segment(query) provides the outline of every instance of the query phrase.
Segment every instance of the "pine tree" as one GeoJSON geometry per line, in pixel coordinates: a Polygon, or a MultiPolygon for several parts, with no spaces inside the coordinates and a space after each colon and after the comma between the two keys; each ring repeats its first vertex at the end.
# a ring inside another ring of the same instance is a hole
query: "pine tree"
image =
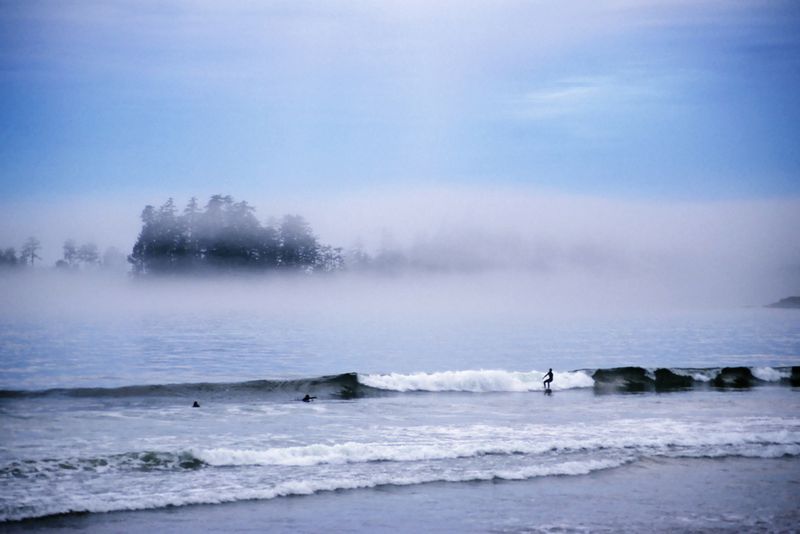
{"type": "Polygon", "coordinates": [[[315,263],[319,246],[310,226],[301,215],[285,215],[279,229],[280,247],[280,265],[285,268],[304,270],[312,270],[315,263]]]}
{"type": "Polygon", "coordinates": [[[35,260],[37,259],[41,260],[41,258],[36,252],[42,248],[39,240],[34,237],[29,237],[22,246],[20,253],[20,259],[25,263],[34,266],[35,260]]]}
{"type": "Polygon", "coordinates": [[[98,247],[93,243],[87,243],[82,245],[81,245],[77,252],[77,258],[83,265],[94,266],[99,263],[99,256],[98,247]]]}
{"type": "Polygon", "coordinates": [[[67,239],[63,245],[63,259],[66,264],[71,267],[75,265],[78,257],[78,251],[76,243],[73,239],[67,239]]]}

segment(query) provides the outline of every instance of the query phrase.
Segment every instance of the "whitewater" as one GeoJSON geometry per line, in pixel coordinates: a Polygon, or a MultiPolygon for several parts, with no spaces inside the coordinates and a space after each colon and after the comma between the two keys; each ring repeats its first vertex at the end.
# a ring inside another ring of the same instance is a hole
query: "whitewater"
{"type": "MultiPolygon", "coordinates": [[[[359,502],[418,529],[478,531],[528,529],[543,507],[560,509],[548,529],[592,529],[637,530],[657,515],[664,530],[692,528],[744,530],[759,525],[781,528],[797,523],[798,513],[783,500],[800,482],[800,332],[791,317],[762,309],[710,316],[657,319],[643,329],[641,322],[603,323],[558,332],[563,346],[549,328],[531,326],[526,331],[497,324],[386,324],[349,345],[334,342],[359,330],[358,325],[249,322],[244,338],[241,318],[196,317],[128,324],[115,321],[72,325],[80,335],[63,336],[63,328],[17,321],[4,323],[0,385],[0,524],[4,530],[33,530],[57,527],[115,531],[118,514],[180,513],[180,530],[205,528],[199,517],[213,518],[212,506],[250,506],[240,521],[226,519],[224,529],[248,530],[248,517],[285,518],[271,529],[313,531],[315,522],[334,517],[383,531],[406,530],[401,524],[380,521],[359,502]],[[446,502],[451,511],[434,517],[418,510],[418,499],[446,502]],[[745,503],[733,489],[766,484],[745,503]],[[625,518],[628,499],[636,499],[642,515],[625,518]],[[542,379],[549,366],[555,373],[551,391],[545,391],[542,379]],[[482,345],[465,350],[465,341],[475,338],[481,330],[482,345]],[[296,514],[293,497],[306,500],[296,514]],[[311,403],[300,402],[305,393],[318,397],[311,403]],[[508,514],[498,518],[497,506],[506,507],[508,514]],[[604,495],[618,495],[611,505],[604,495]]],[[[165,526],[143,522],[141,532],[165,526]]]]}

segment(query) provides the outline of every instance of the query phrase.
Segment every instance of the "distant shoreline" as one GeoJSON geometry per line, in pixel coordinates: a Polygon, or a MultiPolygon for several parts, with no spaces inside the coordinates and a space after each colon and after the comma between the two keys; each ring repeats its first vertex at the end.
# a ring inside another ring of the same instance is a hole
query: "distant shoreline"
{"type": "Polygon", "coordinates": [[[780,301],[764,306],[767,308],[792,309],[800,309],[800,296],[791,296],[781,299],[780,301]]]}

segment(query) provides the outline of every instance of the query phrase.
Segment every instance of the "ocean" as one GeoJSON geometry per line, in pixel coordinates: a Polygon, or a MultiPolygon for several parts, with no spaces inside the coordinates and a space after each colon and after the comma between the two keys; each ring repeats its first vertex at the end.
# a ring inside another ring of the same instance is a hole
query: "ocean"
{"type": "Polygon", "coordinates": [[[60,528],[114,532],[212,530],[245,531],[450,531],[499,532],[797,530],[800,520],[800,316],[796,311],[759,308],[580,316],[408,313],[331,313],[329,309],[299,313],[296,309],[146,310],[95,313],[5,313],[0,320],[0,530],[60,528]],[[552,392],[543,391],[542,377],[552,367],[552,392]]]}

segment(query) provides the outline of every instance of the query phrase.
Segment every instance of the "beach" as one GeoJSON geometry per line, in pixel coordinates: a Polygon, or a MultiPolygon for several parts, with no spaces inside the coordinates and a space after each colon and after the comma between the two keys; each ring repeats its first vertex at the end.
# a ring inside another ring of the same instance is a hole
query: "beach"
{"type": "Polygon", "coordinates": [[[359,326],[341,321],[321,325],[308,318],[292,318],[294,330],[277,314],[244,320],[236,315],[167,316],[162,320],[84,317],[58,323],[13,320],[5,326],[9,360],[0,391],[0,529],[85,529],[108,532],[221,530],[320,531],[496,531],[787,530],[793,526],[800,460],[800,400],[797,385],[798,332],[792,318],[770,309],[568,324],[556,329],[531,322],[524,331],[501,321],[380,322],[369,335],[350,337],[359,326]],[[554,379],[549,391],[542,382],[548,367],[530,368],[532,356],[552,363],[554,379]],[[330,340],[345,333],[353,341],[346,353],[330,340]],[[336,367],[355,371],[320,374],[336,367]]]}
{"type": "Polygon", "coordinates": [[[289,497],[268,501],[247,501],[218,505],[201,505],[132,512],[66,515],[0,525],[0,532],[49,532],[53,530],[130,533],[213,531],[238,532],[421,532],[742,532],[788,532],[796,530],[800,517],[796,504],[800,483],[800,461],[796,458],[765,460],[728,458],[711,460],[654,460],[580,476],[568,476],[516,481],[493,481],[462,484],[434,483],[409,487],[387,486],[365,490],[325,492],[311,496],[289,497]]]}

